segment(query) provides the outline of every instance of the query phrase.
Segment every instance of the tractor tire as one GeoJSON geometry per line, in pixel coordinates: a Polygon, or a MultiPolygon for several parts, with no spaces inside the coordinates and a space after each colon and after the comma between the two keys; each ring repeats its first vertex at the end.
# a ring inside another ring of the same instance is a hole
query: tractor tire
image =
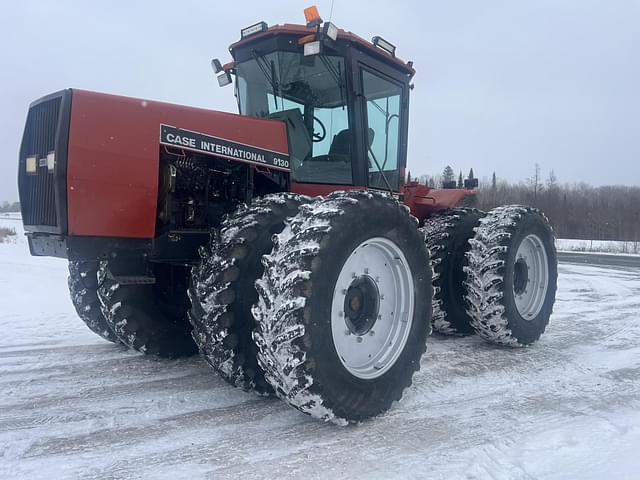
{"type": "Polygon", "coordinates": [[[197,354],[197,347],[191,337],[191,326],[186,315],[190,305],[187,295],[188,273],[187,267],[178,267],[162,264],[155,264],[152,269],[157,283],[138,285],[120,285],[110,273],[108,262],[102,261],[98,275],[99,286],[98,293],[104,317],[121,342],[128,347],[142,353],[167,358],[175,358],[197,354]]]}
{"type": "Polygon", "coordinates": [[[102,313],[97,293],[98,287],[98,281],[97,277],[99,265],[99,262],[89,262],[69,261],[69,267],[68,286],[72,303],[78,315],[84,322],[89,329],[101,337],[113,343],[121,343],[113,331],[107,322],[102,313]]]}
{"type": "Polygon", "coordinates": [[[467,312],[472,319],[471,324],[478,334],[487,341],[498,344],[516,346],[526,346],[536,341],[545,330],[553,309],[557,285],[557,258],[552,230],[545,216],[537,209],[515,205],[501,207],[491,210],[481,221],[474,238],[470,240],[471,248],[467,254],[468,266],[464,268],[467,275],[466,285],[467,312]]]}
{"type": "Polygon", "coordinates": [[[430,328],[432,284],[428,253],[423,238],[407,208],[390,196],[372,192],[353,191],[334,193],[323,199],[301,206],[298,215],[286,221],[284,230],[273,238],[273,251],[264,257],[265,273],[256,283],[259,299],[253,310],[257,325],[253,336],[258,348],[258,360],[277,396],[295,408],[313,417],[343,425],[364,420],[386,411],[412,383],[413,374],[419,369],[430,328]]]}
{"type": "Polygon", "coordinates": [[[465,276],[464,268],[467,264],[466,254],[471,247],[469,241],[474,235],[474,230],[479,224],[485,213],[477,209],[457,208],[440,213],[426,220],[421,230],[425,236],[425,240],[431,256],[431,263],[433,270],[433,311],[432,322],[433,330],[441,334],[454,335],[468,335],[475,332],[471,324],[471,318],[467,313],[465,303],[466,289],[464,284],[465,276]]]}
{"type": "Polygon", "coordinates": [[[282,231],[286,218],[297,214],[299,205],[310,200],[308,197],[286,193],[270,195],[256,200],[250,206],[242,205],[226,216],[217,232],[212,234],[209,246],[201,249],[201,262],[192,269],[191,284],[189,291],[192,306],[188,316],[194,329],[192,335],[204,358],[229,383],[246,391],[253,390],[259,394],[272,394],[271,386],[265,381],[263,372],[256,359],[256,347],[251,335],[255,325],[250,309],[257,300],[255,281],[263,275],[262,255],[272,252],[272,235],[282,231]]]}

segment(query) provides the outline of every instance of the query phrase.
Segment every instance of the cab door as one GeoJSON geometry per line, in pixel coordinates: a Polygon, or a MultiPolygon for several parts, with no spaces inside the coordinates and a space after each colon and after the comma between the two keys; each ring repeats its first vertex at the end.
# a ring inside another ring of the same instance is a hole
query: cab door
{"type": "Polygon", "coordinates": [[[400,191],[401,176],[406,164],[408,100],[408,89],[406,84],[361,61],[359,71],[363,133],[361,141],[361,148],[365,155],[365,176],[368,187],[374,189],[400,191]]]}

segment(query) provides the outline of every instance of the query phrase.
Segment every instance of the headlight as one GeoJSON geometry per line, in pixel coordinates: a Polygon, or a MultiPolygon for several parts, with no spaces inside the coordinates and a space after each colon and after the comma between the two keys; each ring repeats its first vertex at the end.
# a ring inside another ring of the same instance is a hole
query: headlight
{"type": "Polygon", "coordinates": [[[262,32],[267,30],[268,26],[266,22],[263,21],[245,28],[241,30],[241,39],[243,39],[254,34],[262,32]]]}
{"type": "Polygon", "coordinates": [[[373,37],[372,42],[375,46],[381,49],[389,54],[394,57],[395,57],[395,55],[396,47],[392,44],[389,42],[378,36],[374,36],[376,37],[373,37]]]}
{"type": "Polygon", "coordinates": [[[37,171],[37,157],[33,156],[26,158],[26,172],[31,174],[35,174],[37,171]]]}
{"type": "Polygon", "coordinates": [[[53,172],[55,167],[55,152],[49,152],[47,155],[47,167],[49,172],[53,172]]]}
{"type": "Polygon", "coordinates": [[[312,42],[306,43],[304,45],[304,56],[318,55],[320,53],[321,49],[321,44],[319,40],[317,40],[312,42]]]}
{"type": "Polygon", "coordinates": [[[223,87],[232,83],[232,80],[231,75],[228,71],[224,71],[224,72],[217,76],[217,79],[220,87],[223,87]]]}
{"type": "Polygon", "coordinates": [[[323,30],[326,36],[332,40],[336,42],[338,34],[338,29],[335,25],[330,22],[325,22],[323,28],[323,30]]]}

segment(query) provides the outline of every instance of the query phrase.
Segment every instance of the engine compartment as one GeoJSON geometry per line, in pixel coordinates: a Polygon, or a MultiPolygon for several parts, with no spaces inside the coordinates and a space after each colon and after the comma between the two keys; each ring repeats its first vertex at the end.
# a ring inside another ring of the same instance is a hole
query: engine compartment
{"type": "Polygon", "coordinates": [[[289,176],[287,172],[261,170],[254,166],[199,154],[165,146],[161,151],[158,193],[157,224],[156,230],[158,235],[170,230],[185,230],[217,228],[225,215],[240,203],[250,203],[253,197],[289,190],[289,176]]]}

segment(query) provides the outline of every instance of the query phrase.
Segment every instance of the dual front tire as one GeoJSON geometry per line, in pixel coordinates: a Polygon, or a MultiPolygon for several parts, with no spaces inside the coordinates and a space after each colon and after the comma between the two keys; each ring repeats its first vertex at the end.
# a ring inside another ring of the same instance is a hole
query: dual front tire
{"type": "Polygon", "coordinates": [[[298,215],[287,221],[283,232],[275,236],[272,252],[264,257],[265,273],[256,283],[259,299],[252,311],[257,324],[253,336],[258,348],[258,360],[277,396],[304,413],[340,424],[360,421],[386,411],[394,400],[399,400],[420,366],[420,359],[426,348],[426,338],[430,330],[431,273],[427,251],[414,219],[403,205],[386,195],[363,192],[338,192],[316,202],[301,206],[298,215]]]}
{"type": "Polygon", "coordinates": [[[427,251],[414,219],[405,207],[389,196],[376,193],[339,192],[317,200],[284,193],[265,197],[228,215],[192,274],[190,318],[194,328],[194,337],[205,359],[231,384],[260,393],[273,393],[295,408],[314,417],[339,423],[359,421],[386,411],[394,400],[399,400],[419,366],[430,328],[431,273],[427,251]]]}
{"type": "Polygon", "coordinates": [[[100,302],[98,296],[98,278],[99,262],[88,262],[70,261],[68,266],[69,270],[68,282],[68,286],[72,303],[79,317],[91,331],[106,340],[118,344],[120,341],[114,331],[105,318],[102,312],[100,302]]]}
{"type": "Polygon", "coordinates": [[[121,343],[130,348],[145,354],[155,355],[165,358],[175,358],[189,356],[197,353],[197,348],[191,336],[191,326],[188,320],[189,301],[187,295],[189,268],[164,264],[153,264],[148,267],[154,283],[136,284],[124,283],[114,275],[107,262],[102,262],[98,275],[98,296],[104,318],[121,343]]]}
{"type": "Polygon", "coordinates": [[[291,194],[276,194],[257,199],[250,206],[242,205],[225,217],[219,230],[213,233],[209,245],[201,249],[201,261],[192,271],[189,292],[191,303],[189,318],[193,327],[193,337],[204,359],[229,383],[244,390],[252,390],[260,394],[271,394],[272,389],[258,363],[256,346],[251,336],[255,325],[250,309],[259,298],[253,283],[264,274],[262,256],[271,252],[273,235],[282,231],[286,218],[297,214],[300,205],[311,200],[307,197],[291,194]]]}
{"type": "Polygon", "coordinates": [[[191,327],[187,319],[188,301],[186,291],[188,279],[186,268],[158,264],[150,267],[155,279],[153,284],[139,285],[123,284],[113,275],[107,262],[86,262],[70,261],[68,283],[72,303],[77,313],[89,329],[101,337],[113,343],[120,344],[143,353],[166,358],[173,358],[192,355],[198,351],[191,337],[191,327]]]}

